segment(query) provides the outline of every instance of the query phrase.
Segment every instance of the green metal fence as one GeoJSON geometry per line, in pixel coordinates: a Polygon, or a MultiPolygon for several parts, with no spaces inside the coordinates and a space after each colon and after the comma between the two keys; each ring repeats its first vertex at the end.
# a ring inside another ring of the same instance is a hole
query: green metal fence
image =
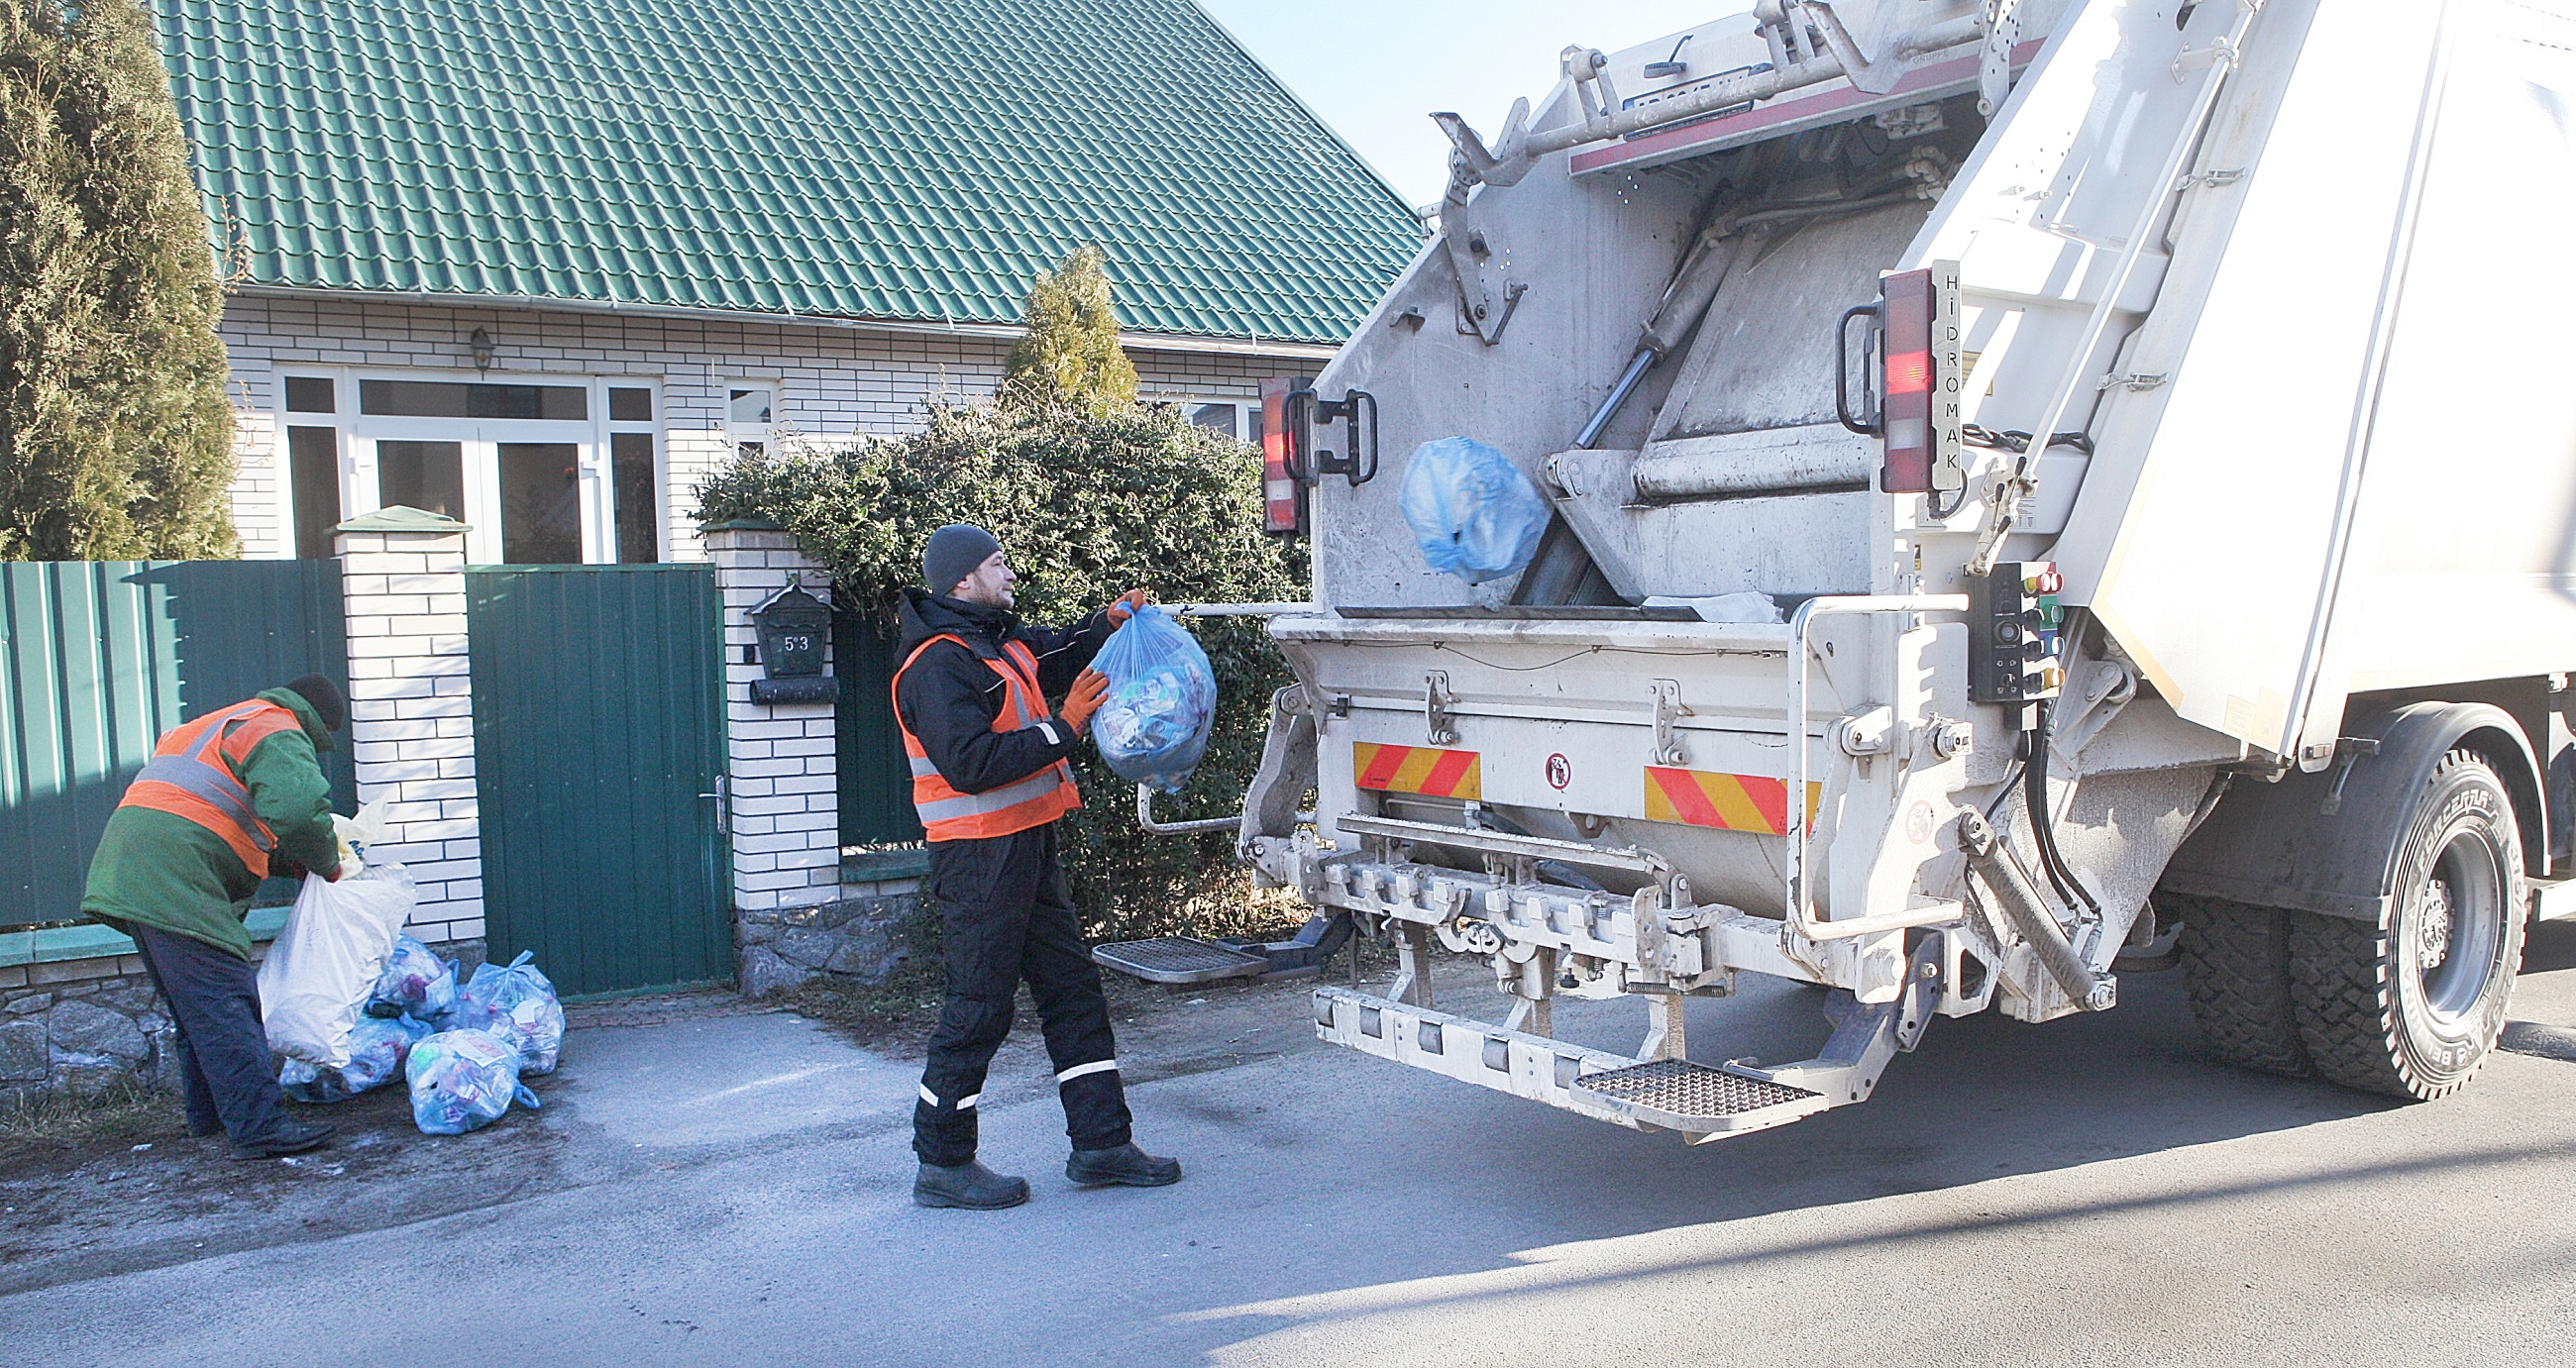
{"type": "Polygon", "coordinates": [[[844,846],[879,845],[922,841],[924,834],[911,803],[909,767],[891,708],[891,681],[898,662],[893,639],[875,623],[858,614],[835,612],[833,624],[833,661],[841,686],[835,710],[840,839],[844,846]]]}
{"type": "MultiPolygon", "coordinates": [[[[125,786],[165,730],[305,673],[319,672],[347,686],[346,641],[339,562],[302,561],[0,563],[0,927],[75,919],[91,853],[125,786]]],[[[323,757],[339,809],[354,806],[354,770],[346,744],[323,757]]]]}

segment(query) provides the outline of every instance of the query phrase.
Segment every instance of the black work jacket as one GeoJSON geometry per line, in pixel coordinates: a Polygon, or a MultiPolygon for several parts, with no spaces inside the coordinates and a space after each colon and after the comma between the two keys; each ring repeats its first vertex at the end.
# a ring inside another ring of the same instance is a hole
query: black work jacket
{"type": "Polygon", "coordinates": [[[952,634],[969,645],[938,641],[899,675],[895,700],[902,721],[948,784],[963,793],[981,793],[1019,780],[1071,754],[1076,736],[1061,720],[1004,732],[992,730],[1008,696],[1004,678],[984,661],[1000,659],[1003,641],[1024,642],[1039,662],[1039,689],[1050,697],[1060,697],[1113,631],[1104,608],[1062,630],[1025,626],[1008,610],[907,590],[900,611],[899,664],[926,640],[952,634]]]}

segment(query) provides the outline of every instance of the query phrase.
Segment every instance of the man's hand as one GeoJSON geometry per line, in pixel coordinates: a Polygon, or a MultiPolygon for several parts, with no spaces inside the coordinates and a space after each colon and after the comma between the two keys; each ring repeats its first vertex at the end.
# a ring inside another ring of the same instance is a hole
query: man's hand
{"type": "Polygon", "coordinates": [[[1093,669],[1084,668],[1073,682],[1061,711],[1060,716],[1078,736],[1086,734],[1093,716],[1099,708],[1109,686],[1106,676],[1093,669]]]}
{"type": "Polygon", "coordinates": [[[1141,587],[1129,591],[1111,603],[1105,610],[1110,624],[1114,627],[1122,625],[1149,601],[1149,592],[1141,587]]]}
{"type": "Polygon", "coordinates": [[[335,883],[341,880],[344,874],[344,865],[336,861],[329,872],[324,875],[326,882],[335,883]]]}

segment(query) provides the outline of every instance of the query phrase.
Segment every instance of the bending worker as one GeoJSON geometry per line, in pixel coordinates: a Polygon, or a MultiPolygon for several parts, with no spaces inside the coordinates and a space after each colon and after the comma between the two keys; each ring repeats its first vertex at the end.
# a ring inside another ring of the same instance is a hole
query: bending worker
{"type": "Polygon", "coordinates": [[[178,1031],[177,1056],[189,1132],[199,1138],[225,1132],[236,1159],[263,1159],[313,1150],[327,1141],[334,1128],[287,1118],[264,1030],[250,940],[242,923],[257,885],[270,874],[318,873],[335,882],[341,873],[327,781],[317,758],[348,718],[342,691],[321,675],[308,675],[182,725],[165,734],[111,816],[91,864],[81,912],[132,937],[178,1031]]]}
{"type": "Polygon", "coordinates": [[[936,530],[925,548],[925,578],[932,591],[907,590],[901,613],[903,664],[894,679],[895,708],[912,769],[914,801],[931,847],[930,891],[942,922],[946,1001],[932,1037],[915,1113],[916,1201],[924,1206],[999,1209],[1028,1200],[1026,1180],[996,1174],[977,1161],[977,1106],[990,1060],[1011,1027],[1017,986],[1025,978],[1042,1021],[1073,1148],[1065,1173],[1077,1185],[1162,1186],[1182,1176],[1177,1161],[1149,1156],[1134,1144],[1101,980],[1086,951],[1059,858],[1054,820],[1082,802],[1066,760],[1107,690],[1106,679],[1086,667],[1112,630],[1145,601],[1138,589],[1064,631],[1026,627],[1014,615],[1016,577],[994,536],[977,527],[955,523],[936,530]],[[1051,716],[1044,695],[1069,690],[1061,717],[1051,716]]]}

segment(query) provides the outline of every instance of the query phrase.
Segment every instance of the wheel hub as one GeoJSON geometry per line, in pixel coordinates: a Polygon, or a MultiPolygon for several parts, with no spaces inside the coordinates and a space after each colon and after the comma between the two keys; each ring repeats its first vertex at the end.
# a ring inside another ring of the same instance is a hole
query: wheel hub
{"type": "Polygon", "coordinates": [[[2419,969],[2429,972],[2438,968],[2448,959],[2453,923],[2450,892],[2446,881],[2436,879],[2428,881],[2420,900],[2416,918],[2417,938],[2416,951],[2419,969]]]}

